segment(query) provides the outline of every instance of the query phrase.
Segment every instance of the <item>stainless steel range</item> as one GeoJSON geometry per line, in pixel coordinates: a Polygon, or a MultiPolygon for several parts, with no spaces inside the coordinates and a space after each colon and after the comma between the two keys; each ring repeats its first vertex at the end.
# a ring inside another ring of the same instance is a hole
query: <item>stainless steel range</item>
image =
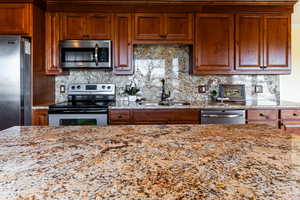
{"type": "Polygon", "coordinates": [[[88,125],[108,125],[108,107],[115,104],[116,95],[115,88],[115,84],[73,84],[69,86],[68,95],[68,100],[69,101],[49,106],[49,126],[65,126],[88,125]]]}

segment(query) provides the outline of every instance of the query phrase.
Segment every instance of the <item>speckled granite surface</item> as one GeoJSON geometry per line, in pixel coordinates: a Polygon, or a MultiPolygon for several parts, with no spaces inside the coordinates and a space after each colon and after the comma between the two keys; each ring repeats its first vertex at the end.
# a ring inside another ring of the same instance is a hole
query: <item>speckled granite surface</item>
{"type": "Polygon", "coordinates": [[[177,125],[175,126],[125,126],[103,127],[15,127],[0,133],[0,199],[34,200],[39,199],[92,199],[129,200],[133,199],[170,200],[180,199],[233,200],[259,199],[264,200],[300,200],[300,136],[282,135],[280,131],[266,126],[251,125],[243,126],[177,125]]]}
{"type": "Polygon", "coordinates": [[[189,102],[188,101],[189,105],[181,105],[163,106],[158,105],[158,103],[153,101],[142,104],[136,103],[137,102],[121,101],[117,101],[115,106],[111,106],[110,109],[196,109],[250,109],[268,109],[266,108],[275,109],[299,109],[300,107],[300,103],[285,101],[281,101],[275,102],[277,101],[260,100],[262,101],[248,101],[245,103],[223,103],[225,104],[214,102],[206,102],[202,101],[194,102],[189,102]]]}

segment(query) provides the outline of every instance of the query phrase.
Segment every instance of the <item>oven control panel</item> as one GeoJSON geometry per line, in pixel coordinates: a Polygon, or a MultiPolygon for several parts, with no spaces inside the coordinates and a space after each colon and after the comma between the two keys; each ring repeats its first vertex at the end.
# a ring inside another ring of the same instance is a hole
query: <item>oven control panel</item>
{"type": "Polygon", "coordinates": [[[92,94],[100,94],[111,95],[115,95],[115,84],[70,84],[68,90],[69,88],[68,93],[69,95],[92,94]]]}

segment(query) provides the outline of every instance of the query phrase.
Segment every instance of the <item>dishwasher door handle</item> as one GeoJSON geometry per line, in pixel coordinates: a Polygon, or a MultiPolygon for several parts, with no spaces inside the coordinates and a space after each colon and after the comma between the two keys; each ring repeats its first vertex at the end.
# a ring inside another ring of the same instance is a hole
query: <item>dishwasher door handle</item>
{"type": "Polygon", "coordinates": [[[230,115],[224,115],[214,114],[216,115],[212,114],[202,114],[201,118],[202,117],[211,118],[232,118],[243,117],[243,115],[234,114],[230,115]]]}

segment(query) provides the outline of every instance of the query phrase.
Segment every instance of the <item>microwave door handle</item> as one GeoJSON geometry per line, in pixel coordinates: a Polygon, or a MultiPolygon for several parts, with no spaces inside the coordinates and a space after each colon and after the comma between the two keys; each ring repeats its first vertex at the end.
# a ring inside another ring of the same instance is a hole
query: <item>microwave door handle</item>
{"type": "Polygon", "coordinates": [[[95,55],[94,53],[95,59],[95,63],[97,67],[99,62],[98,57],[98,52],[99,48],[97,43],[95,46],[95,55]]]}

